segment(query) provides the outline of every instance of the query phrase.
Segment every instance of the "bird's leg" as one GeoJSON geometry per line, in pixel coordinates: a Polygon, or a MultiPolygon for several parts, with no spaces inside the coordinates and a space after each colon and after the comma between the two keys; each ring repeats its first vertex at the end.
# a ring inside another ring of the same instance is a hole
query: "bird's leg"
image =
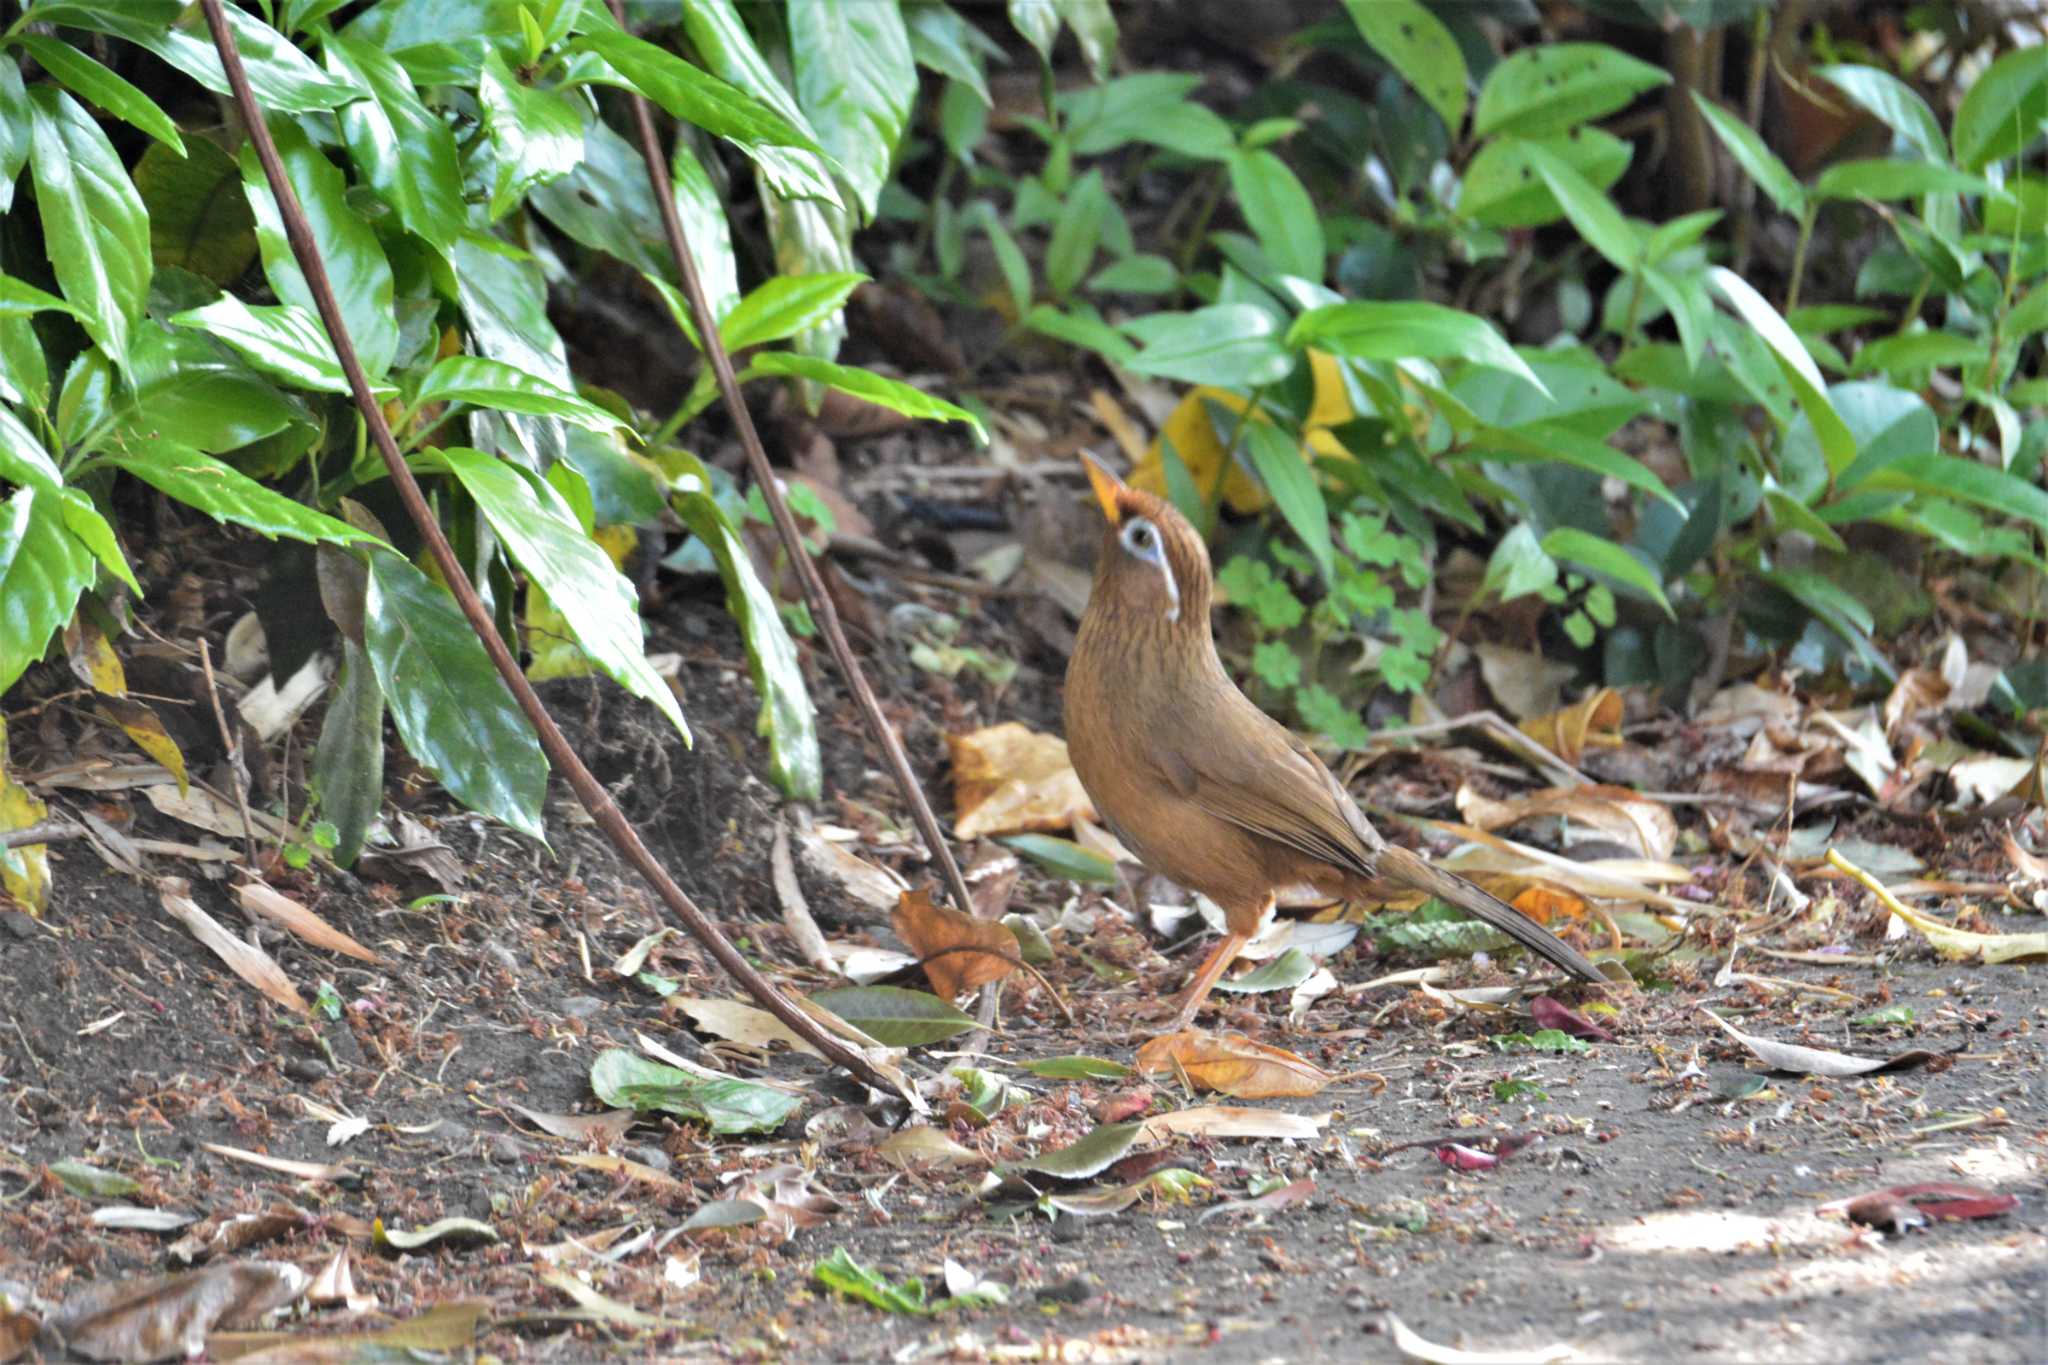
{"type": "Polygon", "coordinates": [[[1218,979],[1249,941],[1250,935],[1231,933],[1213,950],[1192,979],[1183,997],[1182,1007],[1168,1030],[1175,1032],[1188,1028],[1218,979]]]}

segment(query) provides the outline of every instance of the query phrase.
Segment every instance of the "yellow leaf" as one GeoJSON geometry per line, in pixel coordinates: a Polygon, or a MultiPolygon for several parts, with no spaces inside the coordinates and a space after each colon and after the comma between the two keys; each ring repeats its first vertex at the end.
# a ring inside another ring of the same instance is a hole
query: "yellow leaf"
{"type": "Polygon", "coordinates": [[[96,706],[100,714],[120,727],[137,747],[172,774],[182,796],[189,790],[186,762],[179,746],[167,732],[159,716],[146,704],[124,696],[106,696],[96,706]]]}
{"type": "MultiPolygon", "coordinates": [[[[0,889],[26,907],[31,914],[39,916],[47,903],[50,884],[46,846],[38,844],[9,849],[0,847],[0,889]]],[[[47,818],[47,806],[13,780],[6,767],[6,740],[4,726],[0,726],[0,833],[31,827],[47,818]]]]}
{"type": "Polygon", "coordinates": [[[111,696],[125,696],[127,691],[124,669],[105,634],[81,613],[66,631],[68,658],[73,673],[94,690],[111,696]]]}

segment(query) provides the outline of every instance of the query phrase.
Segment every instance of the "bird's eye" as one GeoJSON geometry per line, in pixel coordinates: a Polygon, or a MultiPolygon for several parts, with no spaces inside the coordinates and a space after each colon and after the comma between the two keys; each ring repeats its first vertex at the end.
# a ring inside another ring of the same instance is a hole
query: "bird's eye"
{"type": "Polygon", "coordinates": [[[1148,553],[1154,549],[1157,543],[1157,533],[1149,522],[1139,520],[1131,523],[1126,536],[1127,545],[1135,552],[1148,553]]]}

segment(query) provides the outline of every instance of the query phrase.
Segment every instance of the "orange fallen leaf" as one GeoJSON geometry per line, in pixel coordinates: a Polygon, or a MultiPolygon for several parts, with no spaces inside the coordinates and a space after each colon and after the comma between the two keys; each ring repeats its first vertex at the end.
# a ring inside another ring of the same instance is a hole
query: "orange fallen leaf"
{"type": "Polygon", "coordinates": [[[955,779],[956,833],[962,840],[997,834],[1055,831],[1068,828],[1076,816],[1095,817],[1093,806],[1072,767],[1065,742],[1056,736],[1035,733],[1020,723],[1010,722],[947,738],[955,779]]]}
{"type": "Polygon", "coordinates": [[[1302,1057],[1284,1050],[1255,1042],[1242,1034],[1211,1035],[1199,1030],[1187,1030],[1151,1040],[1140,1049],[1134,1064],[1141,1074],[1182,1072],[1197,1086],[1241,1099],[1313,1096],[1329,1084],[1333,1077],[1302,1057]]]}
{"type": "Polygon", "coordinates": [[[1584,900],[1570,893],[1537,883],[1532,883],[1508,901],[1513,907],[1538,923],[1547,925],[1557,918],[1574,919],[1585,915],[1588,908],[1584,900]]]}
{"type": "Polygon", "coordinates": [[[892,928],[918,957],[937,995],[950,1000],[975,987],[1004,978],[1022,963],[1016,934],[1002,922],[977,919],[957,909],[933,903],[928,886],[904,892],[892,914],[892,928]]]}
{"type": "Polygon", "coordinates": [[[1614,747],[1621,744],[1620,726],[1624,717],[1624,701],[1615,689],[1603,687],[1595,690],[1577,703],[1524,721],[1520,728],[1569,763],[1577,763],[1589,746],[1614,747]]]}

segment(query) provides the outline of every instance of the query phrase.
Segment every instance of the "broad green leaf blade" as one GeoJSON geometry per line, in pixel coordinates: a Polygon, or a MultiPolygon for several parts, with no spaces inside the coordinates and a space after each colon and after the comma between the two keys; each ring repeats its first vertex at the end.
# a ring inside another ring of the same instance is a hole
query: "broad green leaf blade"
{"type": "Polygon", "coordinates": [[[993,54],[988,50],[993,45],[980,30],[944,3],[913,4],[903,13],[913,56],[918,64],[941,74],[969,89],[985,109],[994,105],[984,70],[990,57],[1002,53],[998,46],[993,54]]]}
{"type": "Polygon", "coordinates": [[[706,1124],[713,1133],[726,1134],[775,1131],[803,1103],[799,1097],[781,1089],[738,1079],[707,1079],[622,1049],[606,1049],[592,1063],[590,1078],[592,1090],[605,1105],[642,1112],[661,1111],[706,1124]]]}
{"type": "Polygon", "coordinates": [[[496,178],[492,187],[489,212],[494,220],[504,215],[533,187],[553,180],[573,170],[582,158],[584,146],[584,119],[582,111],[562,91],[527,86],[508,70],[494,51],[485,53],[477,94],[496,159],[496,178]]]}
{"type": "Polygon", "coordinates": [[[1278,382],[1294,370],[1296,361],[1276,335],[1280,325],[1271,313],[1250,303],[1216,304],[1187,313],[1157,313],[1136,320],[1127,327],[1143,344],[1127,368],[1191,384],[1207,384],[1241,390],[1278,382]]]}
{"type": "MultiPolygon", "coordinates": [[[[218,95],[232,95],[218,56],[203,23],[196,23],[198,11],[175,0],[104,0],[100,3],[39,4],[34,7],[33,20],[113,35],[144,47],[218,95]]],[[[234,4],[222,5],[258,104],[274,113],[311,113],[337,108],[367,93],[350,83],[329,79],[281,33],[234,4]]]]}
{"type": "Polygon", "coordinates": [[[1942,331],[1931,331],[1879,337],[1858,349],[1850,370],[1857,375],[1879,373],[1892,377],[1920,374],[1933,369],[1972,368],[1983,366],[1989,358],[1989,341],[1942,331]]]}
{"type": "Polygon", "coordinates": [[[344,636],[342,665],[329,700],[314,755],[313,776],[321,816],[335,825],[338,836],[332,854],[337,866],[353,867],[383,798],[384,744],[384,702],[368,657],[355,641],[344,636]]]}
{"type": "Polygon", "coordinates": [[[1637,589],[1650,598],[1672,619],[1677,619],[1657,574],[1628,547],[1574,527],[1559,527],[1542,536],[1541,548],[1555,558],[1575,563],[1637,589]]]}
{"type": "Polygon", "coordinates": [[[1823,377],[1799,338],[1770,304],[1736,273],[1718,265],[1709,270],[1709,280],[1737,314],[1771,350],[1815,430],[1832,476],[1840,474],[1856,458],[1855,440],[1830,401],[1823,377]]]}
{"type": "Polygon", "coordinates": [[[286,497],[221,461],[196,449],[159,438],[126,443],[116,452],[101,456],[99,461],[129,473],[170,496],[221,521],[243,526],[272,539],[280,537],[316,544],[376,543],[375,538],[341,521],[286,497]]]}
{"type": "Polygon", "coordinates": [[[822,789],[822,764],[815,726],[815,711],[794,645],[774,597],[760,579],[736,531],[711,494],[708,474],[686,475],[697,487],[677,493],[672,500],[677,515],[709,550],[725,588],[727,608],[742,632],[754,685],[762,700],[756,728],[769,741],[771,777],[788,796],[814,800],[822,789]]]}
{"type": "Polygon", "coordinates": [[[1768,569],[1760,573],[1763,580],[1785,592],[1814,614],[1819,621],[1847,642],[1867,664],[1886,679],[1896,679],[1896,670],[1869,638],[1873,623],[1869,610],[1860,601],[1820,574],[1808,570],[1768,569]]]}
{"type": "Polygon", "coordinates": [[[1696,107],[1735,160],[1781,211],[1795,217],[1803,215],[1806,209],[1806,193],[1804,187],[1784,163],[1742,119],[1695,90],[1690,93],[1696,107]]]}
{"type": "Polygon", "coordinates": [[[121,160],[95,120],[68,95],[52,86],[39,85],[28,92],[33,111],[30,133],[30,157],[46,253],[60,289],[74,307],[84,331],[125,369],[127,365],[131,332],[142,317],[150,275],[150,243],[146,212],[121,160]]]}
{"type": "Polygon", "coordinates": [[[1008,0],[1007,7],[1008,15],[1014,28],[1036,51],[1042,63],[1050,64],[1060,25],[1059,8],[1048,0],[1008,0]]]}
{"type": "Polygon", "coordinates": [[[12,40],[76,95],[141,130],[182,155],[185,147],[172,120],[148,95],[99,62],[70,45],[41,34],[26,32],[16,34],[12,40]]]}
{"type": "Polygon", "coordinates": [[[1322,219],[1305,187],[1289,166],[1271,151],[1261,150],[1236,152],[1228,160],[1230,183],[1239,208],[1276,271],[1316,282],[1324,278],[1326,250],[1322,219]]]}
{"type": "Polygon", "coordinates": [[[446,591],[394,552],[378,549],[370,552],[364,628],[366,649],[399,734],[412,754],[462,804],[537,839],[543,839],[542,809],[549,767],[538,740],[463,614],[446,591]]]}
{"type": "Polygon", "coordinates": [[[379,47],[346,36],[330,35],[323,42],[324,61],[336,75],[370,91],[373,97],[346,105],[337,113],[342,136],[363,177],[411,232],[444,251],[467,225],[467,208],[463,199],[462,170],[454,136],[448,125],[424,106],[403,66],[379,47]]]}
{"type": "Polygon", "coordinates": [[[886,1046],[910,1048],[944,1040],[975,1027],[973,1018],[931,993],[886,986],[850,986],[814,993],[809,999],[886,1046]]]}
{"type": "Polygon", "coordinates": [[[1932,496],[1973,503],[1999,513],[2021,518],[2032,524],[2042,535],[2048,535],[2048,492],[2008,472],[1974,461],[1941,454],[1926,454],[1898,459],[1874,473],[1865,483],[1871,488],[1902,487],[1932,496]]]}
{"type": "Polygon", "coordinates": [[[1869,199],[1886,203],[1930,194],[1954,193],[1972,196],[1994,196],[2003,193],[1980,177],[1932,162],[1912,162],[1889,159],[1870,159],[1839,162],[1826,168],[1814,184],[1813,194],[1820,199],[1869,199]]]}
{"type": "MultiPolygon", "coordinates": [[[[291,120],[273,118],[270,127],[289,180],[302,205],[362,366],[373,382],[383,377],[396,354],[399,340],[394,308],[395,288],[391,268],[373,230],[346,202],[346,177],[291,120]]],[[[319,310],[285,236],[283,221],[252,147],[244,146],[240,158],[246,195],[255,219],[264,273],[280,302],[296,304],[317,316],[319,310]]]]}
{"type": "Polygon", "coordinates": [[[1558,220],[1565,211],[1535,171],[1527,150],[1537,146],[1571,166],[1593,189],[1604,191],[1618,180],[1632,159],[1632,144],[1594,126],[1539,139],[1524,139],[1506,134],[1486,140],[1459,181],[1457,210],[1481,225],[1498,228],[1543,226],[1558,220]]]}
{"type": "Polygon", "coordinates": [[[160,143],[149,146],[133,166],[132,179],[148,213],[152,258],[156,270],[182,269],[204,277],[223,287],[239,282],[258,253],[255,220],[241,188],[241,172],[236,159],[208,138],[196,137],[188,143],[182,158],[160,143]]]}
{"type": "Polygon", "coordinates": [[[1469,313],[1427,302],[1354,301],[1320,307],[1300,315],[1285,336],[1289,349],[1315,348],[1353,359],[1386,361],[1416,358],[1435,360],[1455,359],[1512,373],[1545,394],[1550,391],[1491,324],[1469,313]]]}
{"type": "Polygon", "coordinates": [[[1563,132],[1621,109],[1643,91],[1670,83],[1670,75],[1605,45],[1588,43],[1550,43],[1525,48],[1497,64],[1485,79],[1474,114],[1474,135],[1482,138],[1504,130],[1530,139],[1563,132]]]}
{"type": "Polygon", "coordinates": [[[1111,209],[1100,168],[1092,168],[1070,187],[1053,226],[1044,259],[1046,284],[1054,299],[1064,300],[1086,276],[1102,243],[1104,222],[1111,209]]]}
{"type": "Polygon", "coordinates": [[[687,740],[690,735],[675,695],[646,660],[637,594],[551,486],[494,457],[472,449],[450,447],[438,453],[482,511],[515,563],[544,591],[592,662],[629,692],[656,706],[687,740]]]}
{"type": "Polygon", "coordinates": [[[1055,876],[1085,884],[1114,885],[1118,879],[1114,860],[1070,840],[1043,834],[1018,834],[1001,837],[999,841],[1029,858],[1043,870],[1055,876]]]}
{"type": "Polygon", "coordinates": [[[900,6],[871,0],[810,0],[785,11],[796,96],[824,148],[835,157],[851,182],[864,219],[873,220],[882,186],[886,185],[919,85],[900,6]]]}
{"type": "Polygon", "coordinates": [[[30,665],[41,658],[52,636],[70,620],[80,596],[94,579],[93,556],[65,526],[60,496],[49,490],[22,486],[0,505],[0,694],[4,694],[30,665]]]}
{"type": "Polygon", "coordinates": [[[1314,960],[1300,948],[1289,948],[1278,956],[1241,976],[1219,980],[1215,986],[1215,990],[1238,993],[1263,993],[1290,989],[1301,984],[1314,974],[1316,967],[1314,960]]]}
{"type": "Polygon", "coordinates": [[[280,432],[296,421],[311,421],[305,405],[266,380],[224,344],[192,331],[146,324],[131,338],[132,391],[113,393],[106,424],[78,438],[86,448],[116,447],[159,439],[209,452],[231,451],[280,432]]]}
{"type": "Polygon", "coordinates": [[[1312,466],[1291,435],[1271,422],[1251,420],[1245,426],[1246,448],[1251,464],[1286,521],[1314,557],[1326,583],[1332,582],[1334,571],[1334,549],[1331,541],[1329,512],[1312,466]]]}
{"type": "Polygon", "coordinates": [[[1092,78],[1099,83],[1107,79],[1117,43],[1118,28],[1109,0],[1065,0],[1060,11],[1082,52],[1092,78]]]}
{"type": "Polygon", "coordinates": [[[30,155],[30,132],[33,115],[17,62],[0,62],[0,214],[11,210],[17,180],[30,155]]]}
{"type": "Polygon", "coordinates": [[[61,298],[12,277],[0,273],[0,317],[27,317],[38,311],[57,310],[77,316],[76,310],[61,298]]]}
{"type": "Polygon", "coordinates": [[[1458,42],[1442,21],[1416,0],[1345,0],[1345,6],[1366,42],[1436,110],[1454,141],[1460,132],[1468,99],[1468,69],[1458,42]]]}
{"type": "Polygon", "coordinates": [[[422,380],[414,404],[459,403],[535,416],[558,417],[594,431],[609,431],[623,425],[618,417],[594,403],[543,378],[505,362],[480,356],[456,355],[439,360],[422,380]]]}
{"type": "Polygon", "coordinates": [[[111,525],[84,491],[77,488],[64,488],[61,493],[61,515],[66,527],[78,541],[87,547],[105,568],[139,596],[143,591],[127,563],[111,525]]]}
{"type": "MultiPolygon", "coordinates": [[[[552,382],[558,389],[573,390],[574,380],[567,363],[565,346],[547,314],[547,286],[538,261],[503,254],[476,238],[463,238],[449,255],[472,351],[552,382]]],[[[566,454],[566,443],[560,418],[504,415],[500,435],[490,441],[473,434],[474,443],[520,455],[529,468],[540,470],[566,454]]],[[[472,418],[472,429],[498,425],[472,418]]]]}
{"type": "Polygon", "coordinates": [[[728,349],[734,352],[791,337],[834,318],[852,292],[869,278],[865,274],[843,273],[774,276],[751,291],[720,321],[719,332],[728,349]]]}
{"type": "Polygon", "coordinates": [[[1134,1074],[1129,1066],[1115,1061],[1083,1055],[1071,1055],[1022,1063],[1023,1069],[1044,1079],[1067,1080],[1122,1080],[1134,1074]]]}
{"type": "Polygon", "coordinates": [[[749,375],[781,375],[811,380],[912,418],[966,422],[982,440],[987,436],[977,416],[949,402],[932,397],[911,386],[859,368],[789,353],[772,352],[756,356],[748,367],[749,375]]]}
{"type": "Polygon", "coordinates": [[[64,475],[47,448],[12,410],[0,406],[0,479],[19,486],[36,488],[56,495],[64,485],[64,475]]]}
{"type": "Polygon", "coordinates": [[[1881,121],[1930,162],[1949,164],[1949,145],[1936,116],[1917,91],[1890,73],[1869,66],[1842,64],[1819,67],[1816,72],[1848,98],[1881,121]]]}
{"type": "Polygon", "coordinates": [[[1972,82],[1956,113],[1953,131],[1956,163],[1966,170],[1977,171],[1995,162],[2008,161],[2039,141],[2048,115],[2048,47],[2038,42],[2001,55],[1972,82]]]}
{"type": "Polygon", "coordinates": [[[1456,457],[1528,462],[1558,461],[1619,480],[1684,512],[1684,505],[1653,471],[1639,460],[1602,442],[1555,423],[1537,422],[1511,428],[1482,426],[1473,432],[1468,449],[1456,453],[1456,457]]]}
{"type": "Polygon", "coordinates": [[[1042,1155],[1035,1160],[1013,1164],[998,1169],[1008,1172],[1045,1174],[1064,1179],[1084,1179],[1100,1173],[1127,1155],[1138,1139],[1144,1126],[1142,1120],[1098,1126],[1082,1138],[1066,1147],[1042,1155]]]}
{"type": "Polygon", "coordinates": [[[172,323],[201,330],[230,346],[255,368],[300,387],[340,394],[351,392],[320,319],[297,304],[251,306],[226,293],[211,303],[172,316],[172,323]]]}
{"type": "Polygon", "coordinates": [[[1527,152],[1529,160],[1581,236],[1616,268],[1626,274],[1636,272],[1642,266],[1643,243],[1641,234],[1604,193],[1594,187],[1567,162],[1532,143],[1527,152]]]}

